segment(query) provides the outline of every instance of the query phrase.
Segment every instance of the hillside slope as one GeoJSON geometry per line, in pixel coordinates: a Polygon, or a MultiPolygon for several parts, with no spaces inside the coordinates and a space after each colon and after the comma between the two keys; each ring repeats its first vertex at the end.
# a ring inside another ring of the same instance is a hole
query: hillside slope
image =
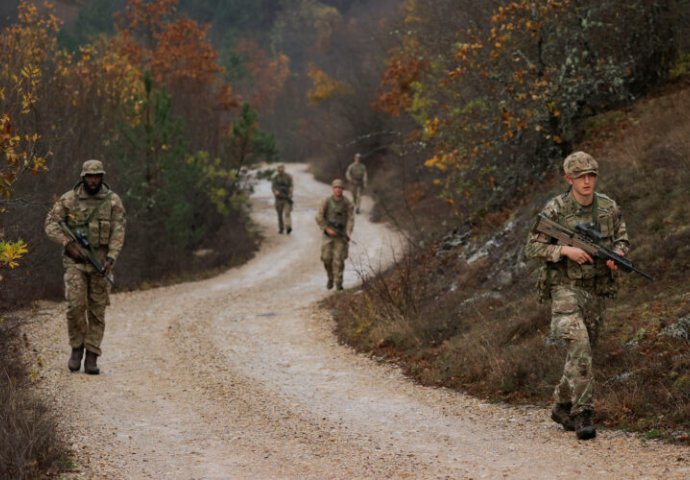
{"type": "MultiPolygon", "coordinates": [[[[482,224],[470,230],[457,229],[426,249],[416,249],[392,271],[365,282],[360,293],[331,300],[342,339],[358,348],[400,363],[407,372],[423,384],[447,386],[493,400],[547,405],[562,368],[563,354],[548,342],[550,312],[536,301],[534,266],[524,260],[523,245],[535,216],[548,199],[566,189],[560,171],[534,185],[529,196],[515,200],[514,210],[489,213],[482,224]]],[[[599,190],[616,199],[622,207],[633,245],[630,255],[636,264],[656,277],[652,283],[637,275],[621,275],[619,298],[610,302],[601,340],[595,351],[597,421],[607,426],[641,431],[650,437],[660,436],[688,442],[690,419],[690,209],[690,89],[677,87],[672,91],[648,97],[627,110],[608,113],[589,121],[587,140],[576,148],[591,152],[600,162],[599,190]]]]}

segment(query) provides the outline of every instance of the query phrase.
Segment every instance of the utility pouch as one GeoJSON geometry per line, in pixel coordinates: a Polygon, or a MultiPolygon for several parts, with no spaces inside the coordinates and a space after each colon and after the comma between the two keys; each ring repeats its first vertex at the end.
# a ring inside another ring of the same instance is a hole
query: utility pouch
{"type": "Polygon", "coordinates": [[[538,293],[538,299],[541,304],[551,299],[551,274],[550,270],[546,266],[542,266],[539,270],[538,275],[536,288],[538,293]]]}
{"type": "Polygon", "coordinates": [[[597,277],[594,285],[596,294],[603,297],[614,298],[616,297],[618,288],[615,279],[615,272],[609,271],[607,274],[597,277]]]}
{"type": "Polygon", "coordinates": [[[100,231],[99,220],[95,219],[88,222],[88,231],[87,236],[89,243],[92,247],[97,247],[100,243],[100,231]]]}
{"type": "Polygon", "coordinates": [[[596,269],[595,265],[590,264],[586,263],[582,265],[568,259],[566,266],[567,275],[569,279],[576,280],[588,280],[594,278],[596,274],[596,269]]]}
{"type": "Polygon", "coordinates": [[[110,232],[111,228],[110,221],[106,220],[99,220],[99,245],[108,245],[110,238],[110,232]]]}

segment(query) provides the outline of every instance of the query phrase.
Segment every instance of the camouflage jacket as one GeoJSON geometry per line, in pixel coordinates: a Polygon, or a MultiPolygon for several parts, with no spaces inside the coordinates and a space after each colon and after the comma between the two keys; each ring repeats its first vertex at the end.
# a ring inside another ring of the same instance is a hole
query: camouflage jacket
{"type": "MultiPolygon", "coordinates": [[[[44,227],[46,233],[51,240],[64,246],[72,240],[61,229],[59,222],[63,220],[72,231],[80,230],[86,234],[96,258],[103,263],[108,256],[116,261],[124,245],[125,231],[125,210],[120,197],[116,194],[104,183],[97,195],[90,195],[85,192],[83,184],[79,183],[71,190],[62,195],[49,212],[46,218],[44,227]]],[[[66,263],[76,263],[65,254],[62,259],[66,263]]]]}
{"type": "Polygon", "coordinates": [[[321,230],[325,231],[328,221],[342,229],[350,236],[354,226],[354,207],[351,201],[343,195],[340,200],[336,200],[333,196],[328,197],[322,200],[317,211],[315,219],[321,230]]]}
{"type": "MultiPolygon", "coordinates": [[[[544,262],[540,278],[540,289],[549,289],[554,285],[566,283],[590,286],[603,296],[615,295],[614,272],[608,268],[602,259],[596,258],[593,265],[588,263],[581,265],[561,255],[561,246],[554,243],[552,239],[545,235],[532,230],[529,234],[525,251],[526,257],[543,260],[544,262]]],[[[578,223],[593,222],[602,234],[604,245],[623,254],[627,254],[629,250],[629,243],[627,231],[620,209],[614,200],[604,194],[596,193],[592,205],[583,206],[577,202],[571,193],[564,193],[549,201],[542,211],[548,218],[573,230],[578,223]]]]}
{"type": "Polygon", "coordinates": [[[293,193],[293,181],[292,176],[286,173],[278,173],[273,177],[272,184],[272,191],[274,195],[278,198],[291,198],[293,193]]]}
{"type": "Polygon", "coordinates": [[[359,184],[366,186],[367,182],[367,173],[366,166],[361,163],[353,163],[348,166],[346,173],[346,178],[350,183],[354,183],[359,184]]]}

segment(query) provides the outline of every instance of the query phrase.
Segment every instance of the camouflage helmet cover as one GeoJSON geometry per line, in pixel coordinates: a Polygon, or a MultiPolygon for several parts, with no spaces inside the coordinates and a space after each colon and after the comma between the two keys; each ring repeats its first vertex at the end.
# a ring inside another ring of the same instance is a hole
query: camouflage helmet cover
{"type": "Polygon", "coordinates": [[[282,164],[279,164],[277,167],[277,171],[280,172],[284,172],[285,168],[286,167],[282,164]]]}
{"type": "Polygon", "coordinates": [[[103,164],[100,160],[91,159],[83,162],[82,170],[80,176],[83,177],[86,175],[102,175],[106,173],[104,169],[103,164]]]}
{"type": "Polygon", "coordinates": [[[582,151],[578,151],[567,156],[564,161],[563,168],[566,175],[573,178],[577,178],[588,173],[592,173],[598,176],[598,163],[592,156],[582,151]]]}
{"type": "Polygon", "coordinates": [[[332,181],[331,186],[333,187],[337,187],[344,188],[344,182],[340,179],[336,179],[332,181]]]}

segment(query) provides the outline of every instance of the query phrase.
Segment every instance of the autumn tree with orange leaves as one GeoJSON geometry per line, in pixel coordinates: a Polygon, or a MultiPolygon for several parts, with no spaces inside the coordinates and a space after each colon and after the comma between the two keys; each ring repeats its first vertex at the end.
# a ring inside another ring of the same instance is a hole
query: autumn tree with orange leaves
{"type": "Polygon", "coordinates": [[[131,219],[127,240],[146,247],[126,249],[120,261],[122,275],[117,284],[129,286],[184,270],[204,268],[201,262],[193,261],[192,251],[202,244],[215,252],[203,261],[221,264],[251,250],[253,243],[245,229],[242,196],[228,198],[230,209],[214,205],[214,195],[234,170],[231,159],[220,159],[231,133],[239,101],[232,87],[224,80],[222,68],[217,64],[217,54],[206,37],[206,28],[175,13],[176,1],[132,1],[120,22],[122,27],[115,37],[101,36],[73,51],[61,48],[56,41],[61,27],[49,6],[36,8],[33,1],[22,0],[18,22],[1,29],[0,40],[3,68],[0,72],[2,162],[0,166],[3,192],[0,229],[7,238],[23,239],[24,243],[3,241],[0,264],[14,267],[20,257],[23,268],[4,272],[2,306],[32,300],[24,294],[32,278],[40,277],[46,280],[32,287],[33,294],[48,297],[59,295],[62,289],[54,245],[47,241],[42,229],[45,212],[54,200],[77,181],[82,161],[95,157],[105,161],[108,182],[121,194],[131,219]],[[233,249],[216,248],[233,243],[233,249]],[[30,173],[48,172],[34,178],[30,173]]]}
{"type": "Polygon", "coordinates": [[[243,99],[257,109],[271,109],[276,99],[283,91],[284,86],[290,74],[289,58],[284,54],[279,54],[272,58],[259,45],[255,40],[247,39],[241,39],[234,48],[234,53],[238,56],[241,62],[242,75],[237,76],[243,88],[243,99]]]}
{"type": "Polygon", "coordinates": [[[173,99],[173,112],[184,120],[186,136],[192,148],[205,150],[215,156],[220,148],[222,123],[227,120],[230,111],[239,106],[239,101],[231,86],[224,81],[222,76],[223,70],[218,61],[218,54],[207,37],[208,27],[200,25],[195,21],[177,14],[178,0],[130,0],[123,15],[118,18],[116,46],[142,69],[150,71],[155,85],[165,88],[173,99]]]}
{"type": "MultiPolygon", "coordinates": [[[[0,36],[0,57],[3,66],[0,70],[0,160],[0,218],[7,212],[8,204],[13,195],[14,185],[22,175],[28,172],[35,175],[46,171],[46,157],[50,154],[41,140],[40,126],[38,120],[37,105],[40,100],[40,89],[48,52],[55,46],[58,27],[58,20],[52,15],[41,15],[36,6],[22,2],[19,8],[18,23],[4,30],[0,36]]],[[[2,228],[0,228],[0,268],[6,267],[15,268],[20,258],[28,252],[28,246],[23,240],[11,241],[5,240],[2,228]]]]}
{"type": "Polygon", "coordinates": [[[404,111],[416,120],[420,131],[414,140],[427,151],[426,166],[436,171],[445,196],[458,213],[473,216],[501,205],[563,157],[579,137],[584,118],[629,101],[644,89],[666,77],[673,55],[674,44],[663,39],[673,38],[668,29],[669,10],[662,7],[663,2],[632,1],[622,9],[619,2],[524,0],[501,2],[492,10],[471,0],[461,2],[418,0],[406,0],[405,28],[401,28],[400,45],[392,53],[382,81],[376,107],[394,116],[404,111]]]}

